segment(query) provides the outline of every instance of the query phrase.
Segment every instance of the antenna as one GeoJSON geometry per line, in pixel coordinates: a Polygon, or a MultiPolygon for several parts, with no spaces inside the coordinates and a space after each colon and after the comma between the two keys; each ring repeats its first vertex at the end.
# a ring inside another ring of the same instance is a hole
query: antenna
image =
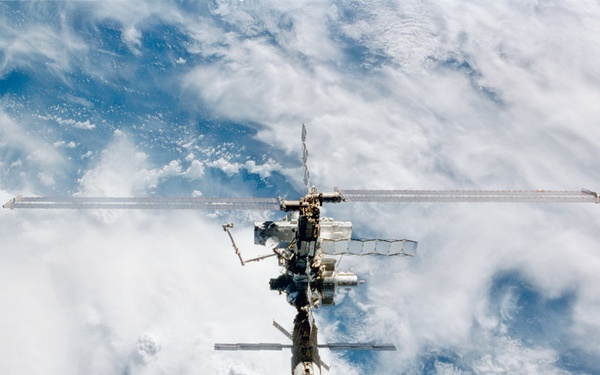
{"type": "Polygon", "coordinates": [[[302,125],[302,133],[301,135],[303,152],[303,156],[302,161],[303,159],[304,174],[305,194],[309,194],[310,192],[310,175],[307,163],[308,159],[308,151],[306,145],[306,138],[307,132],[304,123],[302,125]]]}

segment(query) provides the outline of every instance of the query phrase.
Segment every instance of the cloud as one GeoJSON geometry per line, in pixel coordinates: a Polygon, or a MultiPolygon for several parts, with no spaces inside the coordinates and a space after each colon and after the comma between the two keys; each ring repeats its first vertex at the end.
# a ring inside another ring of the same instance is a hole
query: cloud
{"type": "MultiPolygon", "coordinates": [[[[244,340],[280,340],[278,332],[270,327],[270,319],[274,316],[288,326],[289,307],[265,287],[263,273],[273,273],[273,264],[264,263],[252,268],[240,268],[226,236],[213,236],[222,231],[219,224],[187,212],[160,213],[130,212],[120,216],[108,224],[98,220],[93,213],[75,212],[28,213],[3,211],[0,217],[2,223],[1,236],[11,240],[10,250],[2,250],[2,291],[10,305],[3,311],[2,333],[15,338],[10,348],[4,348],[12,353],[29,353],[39,359],[35,361],[22,361],[22,355],[3,361],[3,372],[37,372],[49,369],[69,373],[84,371],[90,374],[125,371],[140,373],[194,371],[202,367],[216,374],[228,374],[231,368],[259,368],[264,359],[258,357],[213,355],[213,342],[244,340]],[[253,328],[245,326],[241,311],[250,311],[267,318],[253,328]],[[257,300],[253,295],[255,289],[264,291],[257,300]],[[229,274],[227,281],[222,278],[223,273],[229,274]],[[148,235],[147,230],[153,231],[156,235],[148,235]]],[[[289,360],[287,355],[276,353],[275,362],[285,368],[289,360]]],[[[235,234],[241,238],[252,238],[249,230],[237,230],[235,234]]],[[[244,246],[247,255],[252,251],[244,246]]]]}
{"type": "MultiPolygon", "coordinates": [[[[191,134],[216,132],[221,118],[258,129],[255,137],[235,141],[249,148],[234,154],[223,151],[185,158],[171,150],[147,148],[129,133],[127,119],[97,161],[78,178],[81,195],[145,195],[167,181],[202,180],[213,167],[231,177],[244,170],[266,179],[278,172],[301,189],[299,124],[307,123],[312,182],[324,191],[336,186],[355,188],[526,188],[593,189],[599,178],[597,129],[599,80],[597,57],[598,6],[590,2],[566,5],[555,2],[485,3],[298,3],[212,2],[208,8],[178,8],[171,2],[101,3],[90,5],[91,21],[116,20],[123,45],[142,52],[142,38],[158,24],[179,30],[184,73],[173,80],[182,86],[176,97],[203,107],[194,114],[191,134]],[[271,145],[267,159],[249,152],[257,141],[271,145]]],[[[595,207],[554,205],[350,204],[324,207],[324,215],[354,222],[355,235],[389,238],[409,238],[419,241],[418,257],[407,259],[344,258],[342,262],[369,282],[334,308],[317,312],[323,340],[338,334],[345,321],[356,338],[396,343],[399,352],[354,362],[352,356],[330,357],[338,373],[440,372],[445,373],[558,373],[598,371],[597,361],[590,360],[600,347],[598,311],[598,232],[595,207]],[[531,291],[541,314],[523,315],[522,291],[531,291]],[[499,276],[509,273],[516,284],[498,296],[492,293],[499,276]],[[531,344],[527,322],[549,337],[561,339],[531,344]],[[587,368],[568,367],[569,353],[576,353],[587,368]]],[[[198,371],[220,374],[279,373],[289,366],[289,353],[213,353],[212,342],[279,342],[285,339],[269,326],[272,315],[289,327],[294,310],[265,287],[265,275],[275,272],[273,262],[240,269],[217,221],[190,213],[123,213],[104,221],[98,214],[4,212],[0,213],[2,236],[12,243],[2,250],[3,292],[11,300],[0,327],[3,337],[19,337],[7,351],[7,373],[46,371],[68,373],[75,362],[83,372],[176,373],[198,371]],[[35,361],[15,361],[23,352],[38,355],[35,361]],[[140,340],[155,355],[144,357],[139,351],[140,340]]],[[[0,40],[6,50],[4,72],[44,60],[66,72],[70,53],[90,53],[86,48],[63,46],[55,27],[30,25],[28,41],[12,32],[0,40]]],[[[23,149],[39,164],[58,165],[63,159],[52,142],[30,137],[14,116],[2,112],[3,149],[23,149]]],[[[52,184],[52,174],[35,173],[32,185],[52,184]]],[[[244,228],[235,238],[243,245],[252,240],[252,230],[244,228]]],[[[2,159],[1,169],[28,161],[2,159]]],[[[105,80],[119,74],[102,66],[105,80]]]]}
{"type": "Polygon", "coordinates": [[[281,166],[279,165],[271,159],[270,159],[262,165],[258,165],[255,161],[251,160],[247,161],[244,166],[245,166],[249,173],[257,174],[263,178],[267,178],[275,171],[281,170],[281,166]]]}
{"type": "MultiPolygon", "coordinates": [[[[248,160],[243,164],[229,161],[223,157],[221,157],[215,160],[205,163],[205,165],[223,171],[226,175],[231,176],[239,173],[240,169],[244,169],[250,173],[259,175],[262,178],[267,178],[275,171],[281,170],[281,166],[271,159],[262,164],[257,164],[257,162],[253,160],[248,160]]],[[[198,169],[202,164],[194,160],[185,175],[191,175],[198,174],[198,169]]],[[[201,173],[200,178],[203,174],[203,168],[201,173]]]]}
{"type": "Polygon", "coordinates": [[[60,165],[64,161],[61,155],[57,152],[44,141],[37,136],[33,135],[26,130],[24,125],[14,121],[13,118],[3,111],[0,111],[0,132],[2,132],[2,142],[0,145],[5,149],[15,149],[23,152],[28,161],[48,167],[60,165]]]}
{"type": "Polygon", "coordinates": [[[37,190],[33,186],[39,183],[49,188],[54,187],[56,179],[62,176],[67,166],[67,161],[65,157],[60,151],[55,149],[52,144],[48,144],[38,133],[32,130],[35,126],[28,123],[16,121],[2,109],[0,109],[0,163],[8,165],[8,169],[3,167],[1,175],[6,187],[17,188],[27,190],[37,190]]]}
{"type": "Polygon", "coordinates": [[[43,120],[52,120],[57,122],[58,124],[72,126],[73,128],[87,130],[92,130],[96,128],[96,125],[92,123],[88,120],[82,121],[77,121],[73,119],[63,119],[62,117],[51,115],[45,116],[47,115],[37,115],[36,117],[43,120]]]}
{"type": "Polygon", "coordinates": [[[194,179],[199,179],[203,177],[204,175],[205,170],[204,165],[203,163],[197,160],[193,160],[191,163],[190,167],[186,170],[185,175],[187,178],[194,179]]]}
{"type": "MultiPolygon", "coordinates": [[[[587,118],[597,118],[595,106],[577,104],[578,100],[566,100],[570,90],[583,91],[594,97],[594,90],[588,91],[589,83],[580,75],[595,75],[589,67],[582,72],[569,67],[559,74],[563,62],[544,55],[540,56],[529,46],[534,43],[550,44],[544,51],[558,50],[558,41],[549,35],[541,22],[529,33],[522,29],[527,22],[519,18],[519,27],[507,27],[488,13],[479,22],[476,16],[485,10],[459,5],[460,10],[414,5],[389,11],[385,6],[370,5],[361,10],[369,23],[369,37],[349,33],[361,29],[353,23],[344,23],[344,19],[336,20],[345,34],[354,37],[371,53],[382,50],[378,43],[387,43],[391,49],[384,49],[389,63],[364,73],[367,80],[339,70],[336,66],[313,59],[298,61],[284,49],[258,39],[238,39],[229,37],[227,50],[222,48],[223,64],[196,67],[185,80],[185,85],[198,91],[202,99],[220,114],[236,119],[250,119],[269,125],[262,138],[278,144],[288,144],[294,127],[302,121],[326,131],[325,135],[346,133],[359,143],[352,149],[343,146],[346,137],[337,137],[339,143],[326,147],[313,138],[313,147],[317,150],[335,150],[335,156],[351,165],[364,165],[362,173],[377,175],[366,178],[395,186],[418,175],[420,170],[444,178],[432,185],[449,182],[439,169],[464,184],[483,179],[484,183],[495,184],[491,172],[501,175],[512,185],[532,184],[538,178],[551,179],[552,169],[548,165],[561,165],[563,160],[543,161],[531,155],[542,153],[551,158],[565,158],[567,154],[550,151],[557,146],[552,138],[564,138],[557,133],[564,131],[585,145],[589,128],[587,118]],[[559,109],[562,113],[579,113],[575,127],[571,121],[549,126],[548,115],[559,109]],[[549,102],[548,91],[538,83],[556,81],[556,77],[565,77],[553,93],[568,105],[549,102]],[[519,162],[524,172],[515,173],[514,162],[506,152],[509,146],[518,148],[523,156],[519,162]],[[389,181],[389,176],[377,172],[400,168],[399,164],[413,167],[401,172],[397,181],[389,181]],[[418,20],[410,25],[424,34],[416,34],[393,20],[404,18],[418,20]],[[423,58],[401,57],[403,52],[422,51],[424,39],[429,46],[422,53],[423,58]],[[474,21],[463,26],[453,16],[465,11],[474,21]],[[404,58],[420,66],[417,73],[401,64],[404,58]],[[375,142],[387,142],[387,147],[378,147],[376,155],[369,155],[375,142]],[[440,15],[447,11],[450,16],[443,23],[440,15]],[[525,65],[524,61],[532,61],[545,66],[525,65]],[[377,159],[378,165],[368,165],[368,159],[377,159]],[[581,111],[564,110],[575,104],[581,111]],[[361,86],[355,86],[351,80],[361,79],[361,86]],[[475,147],[460,147],[464,143],[479,145],[475,147]],[[470,160],[480,160],[481,169],[470,160]],[[501,49],[514,48],[512,54],[501,49]]],[[[577,20],[576,16],[563,20],[565,30],[577,20]]],[[[516,11],[502,5],[502,11],[516,11]]],[[[319,175],[328,175],[329,170],[323,170],[319,175]]],[[[578,51],[586,49],[579,44],[578,51]]],[[[265,16],[257,11],[256,17],[265,16]]]]}
{"type": "Polygon", "coordinates": [[[31,18],[18,16],[10,18],[0,29],[0,48],[3,52],[0,62],[0,77],[13,70],[25,70],[36,72],[42,69],[64,80],[64,73],[71,71],[73,67],[73,58],[87,52],[87,47],[80,37],[76,35],[63,19],[57,19],[55,24],[40,22],[38,16],[43,19],[43,9],[52,12],[52,8],[57,4],[48,3],[39,5],[37,9],[32,9],[33,4],[21,4],[14,6],[8,6],[6,10],[13,10],[18,15],[22,12],[29,14],[31,18]]]}
{"type": "Polygon", "coordinates": [[[102,156],[96,167],[87,171],[80,180],[81,193],[85,195],[98,196],[130,196],[143,193],[148,186],[154,182],[148,180],[149,175],[146,161],[147,155],[142,152],[136,151],[134,146],[123,132],[116,131],[113,143],[107,149],[103,151],[102,156]],[[122,162],[125,160],[129,161],[126,163],[122,162]]]}
{"type": "Polygon", "coordinates": [[[139,48],[142,47],[142,33],[137,29],[133,26],[130,26],[123,30],[122,34],[122,38],[124,42],[131,50],[135,54],[140,54],[139,48]]]}
{"type": "MultiPolygon", "coordinates": [[[[149,191],[157,186],[160,181],[169,177],[182,175],[183,173],[180,161],[174,160],[159,168],[152,168],[147,160],[148,156],[144,152],[138,151],[127,135],[118,130],[114,134],[113,142],[103,151],[100,159],[96,166],[85,172],[79,181],[80,189],[79,194],[86,196],[126,196],[147,195],[149,191]],[[124,160],[129,161],[124,164],[124,160]]],[[[194,175],[194,169],[186,171],[187,176],[194,175]]]]}
{"type": "Polygon", "coordinates": [[[226,175],[230,176],[238,173],[241,166],[239,163],[231,162],[222,157],[212,162],[206,164],[209,166],[222,170],[226,175]]]}

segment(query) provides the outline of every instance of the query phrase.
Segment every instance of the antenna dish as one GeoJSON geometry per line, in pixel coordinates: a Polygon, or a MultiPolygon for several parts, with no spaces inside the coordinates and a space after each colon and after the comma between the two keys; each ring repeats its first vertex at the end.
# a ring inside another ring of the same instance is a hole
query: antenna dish
{"type": "Polygon", "coordinates": [[[270,249],[274,249],[277,248],[280,242],[279,238],[275,236],[271,236],[273,237],[269,237],[266,241],[265,246],[270,249]]]}

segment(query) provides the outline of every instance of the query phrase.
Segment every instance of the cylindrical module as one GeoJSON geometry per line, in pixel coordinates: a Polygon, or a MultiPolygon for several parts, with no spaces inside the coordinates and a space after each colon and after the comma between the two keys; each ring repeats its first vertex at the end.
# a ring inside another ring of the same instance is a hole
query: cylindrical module
{"type": "Polygon", "coordinates": [[[338,288],[343,288],[347,289],[358,286],[358,276],[350,272],[332,272],[330,271],[326,273],[330,274],[324,277],[323,280],[321,289],[319,291],[321,294],[321,302],[324,306],[331,305],[335,305],[334,298],[335,294],[338,288]]]}
{"type": "Polygon", "coordinates": [[[348,288],[354,287],[358,285],[358,279],[357,275],[356,275],[351,272],[336,272],[333,276],[335,283],[337,287],[348,288]]]}

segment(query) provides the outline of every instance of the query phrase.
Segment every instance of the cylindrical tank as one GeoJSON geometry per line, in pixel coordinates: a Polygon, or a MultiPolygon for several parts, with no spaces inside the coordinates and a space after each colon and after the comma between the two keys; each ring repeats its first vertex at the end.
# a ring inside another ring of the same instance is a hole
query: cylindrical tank
{"type": "Polygon", "coordinates": [[[358,277],[351,272],[345,272],[325,271],[323,274],[323,278],[322,287],[320,291],[322,299],[321,300],[322,305],[334,305],[334,295],[338,288],[344,288],[348,289],[354,287],[358,285],[358,277]]]}
{"type": "Polygon", "coordinates": [[[354,274],[351,272],[334,272],[334,276],[335,282],[337,287],[348,288],[355,287],[358,283],[358,277],[354,274]]]}

